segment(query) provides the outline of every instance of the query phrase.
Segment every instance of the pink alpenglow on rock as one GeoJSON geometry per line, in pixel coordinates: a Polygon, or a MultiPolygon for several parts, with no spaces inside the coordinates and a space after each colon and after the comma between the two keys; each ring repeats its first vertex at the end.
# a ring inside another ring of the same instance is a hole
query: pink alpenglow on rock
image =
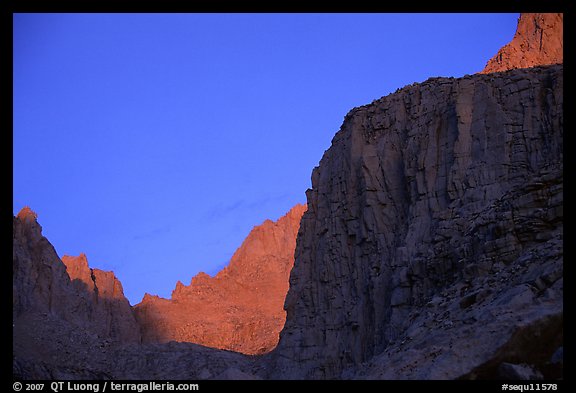
{"type": "Polygon", "coordinates": [[[563,13],[522,13],[519,18],[516,32],[511,42],[501,48],[495,56],[488,61],[486,66],[481,73],[485,74],[487,73],[498,72],[519,68],[525,68],[542,65],[547,65],[563,63],[563,13]]]}
{"type": "Polygon", "coordinates": [[[253,229],[233,256],[228,266],[212,277],[204,273],[197,274],[188,286],[178,282],[169,300],[146,294],[141,303],[135,306],[136,315],[142,329],[144,342],[165,342],[172,341],[189,342],[250,354],[260,354],[268,352],[276,346],[280,332],[285,322],[284,300],[289,286],[289,277],[294,261],[294,253],[301,217],[306,209],[306,205],[297,205],[276,222],[268,220],[253,229]]]}

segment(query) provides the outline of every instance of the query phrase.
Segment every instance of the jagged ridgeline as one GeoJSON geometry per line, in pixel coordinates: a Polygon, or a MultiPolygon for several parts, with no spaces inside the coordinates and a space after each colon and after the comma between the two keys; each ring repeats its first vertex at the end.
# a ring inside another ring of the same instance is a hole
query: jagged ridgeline
{"type": "Polygon", "coordinates": [[[225,349],[251,355],[267,353],[276,347],[286,316],[283,306],[288,288],[288,278],[294,263],[294,250],[301,217],[306,209],[306,205],[297,205],[276,222],[268,220],[253,229],[232,257],[228,265],[213,277],[203,273],[194,276],[188,286],[178,282],[169,300],[146,294],[143,301],[134,307],[136,317],[142,329],[144,343],[160,343],[172,341],[191,342],[221,349],[225,349]]]}

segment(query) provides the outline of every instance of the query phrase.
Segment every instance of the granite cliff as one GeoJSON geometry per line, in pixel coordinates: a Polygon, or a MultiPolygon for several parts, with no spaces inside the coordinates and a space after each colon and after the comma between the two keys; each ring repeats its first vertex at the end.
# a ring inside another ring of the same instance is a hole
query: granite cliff
{"type": "Polygon", "coordinates": [[[170,300],[146,294],[142,302],[135,306],[135,312],[142,330],[144,342],[157,343],[172,341],[196,343],[215,348],[230,350],[247,354],[260,354],[268,352],[277,345],[279,333],[285,323],[284,301],[288,288],[288,278],[294,262],[294,251],[300,219],[307,206],[297,205],[276,222],[268,220],[253,229],[232,257],[228,266],[213,277],[201,273],[192,278],[190,285],[186,286],[178,282],[170,300]]]}
{"type": "Polygon", "coordinates": [[[267,375],[273,378],[465,379],[486,378],[552,378],[561,376],[563,321],[563,65],[541,66],[562,62],[563,14],[521,14],[514,39],[489,62],[482,74],[456,78],[435,78],[400,89],[395,93],[350,111],[312,176],[312,188],[307,191],[308,209],[302,219],[286,303],[287,321],[267,375]]]}
{"type": "Polygon", "coordinates": [[[563,67],[558,65],[459,78],[435,78],[403,88],[393,94],[351,111],[312,175],[312,188],[307,191],[308,209],[302,219],[286,303],[287,319],[275,356],[277,364],[272,368],[271,376],[280,378],[288,374],[297,378],[375,378],[448,379],[479,376],[493,377],[502,363],[527,363],[542,370],[562,344],[563,232],[563,67]]]}

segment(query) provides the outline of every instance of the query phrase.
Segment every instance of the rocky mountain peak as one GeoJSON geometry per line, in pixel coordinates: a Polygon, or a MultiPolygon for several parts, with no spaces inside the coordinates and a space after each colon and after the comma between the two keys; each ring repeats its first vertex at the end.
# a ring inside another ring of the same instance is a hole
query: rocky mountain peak
{"type": "Polygon", "coordinates": [[[77,256],[63,255],[61,259],[66,266],[70,276],[71,276],[71,279],[77,278],[75,276],[84,272],[90,274],[90,270],[87,257],[85,253],[81,253],[77,256]]]}
{"type": "Polygon", "coordinates": [[[283,305],[288,286],[288,278],[294,262],[294,250],[301,217],[306,209],[306,205],[296,205],[285,215],[275,222],[267,220],[253,229],[232,257],[229,264],[213,277],[201,272],[192,278],[189,286],[178,281],[170,299],[148,297],[135,307],[137,318],[142,327],[144,342],[163,342],[172,341],[189,342],[251,354],[269,352],[276,344],[285,319],[283,305]]]}
{"type": "Polygon", "coordinates": [[[495,56],[488,61],[486,67],[480,73],[488,73],[505,71],[511,69],[532,67],[536,66],[563,63],[563,13],[522,13],[518,19],[517,30],[511,42],[501,48],[495,56]]]}
{"type": "Polygon", "coordinates": [[[26,206],[20,210],[16,217],[23,222],[33,222],[37,221],[37,214],[28,206],[26,206]]]}
{"type": "Polygon", "coordinates": [[[63,255],[62,261],[65,265],[71,280],[74,282],[76,281],[100,299],[116,300],[121,303],[130,306],[124,295],[122,284],[112,271],[105,271],[95,268],[90,268],[85,253],[76,256],[63,255]]]}

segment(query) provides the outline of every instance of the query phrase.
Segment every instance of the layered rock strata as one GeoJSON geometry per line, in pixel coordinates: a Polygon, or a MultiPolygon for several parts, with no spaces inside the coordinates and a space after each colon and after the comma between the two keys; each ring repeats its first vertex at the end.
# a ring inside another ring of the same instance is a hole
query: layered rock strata
{"type": "Polygon", "coordinates": [[[276,346],[280,332],[285,322],[284,300],[288,289],[288,278],[294,262],[294,250],[301,217],[306,209],[305,205],[297,205],[276,222],[268,220],[253,229],[232,257],[228,266],[213,277],[201,273],[192,278],[190,285],[186,286],[178,282],[170,300],[146,294],[142,302],[135,306],[137,318],[142,328],[144,342],[159,343],[171,341],[188,342],[249,354],[259,354],[268,352],[276,346]]]}

